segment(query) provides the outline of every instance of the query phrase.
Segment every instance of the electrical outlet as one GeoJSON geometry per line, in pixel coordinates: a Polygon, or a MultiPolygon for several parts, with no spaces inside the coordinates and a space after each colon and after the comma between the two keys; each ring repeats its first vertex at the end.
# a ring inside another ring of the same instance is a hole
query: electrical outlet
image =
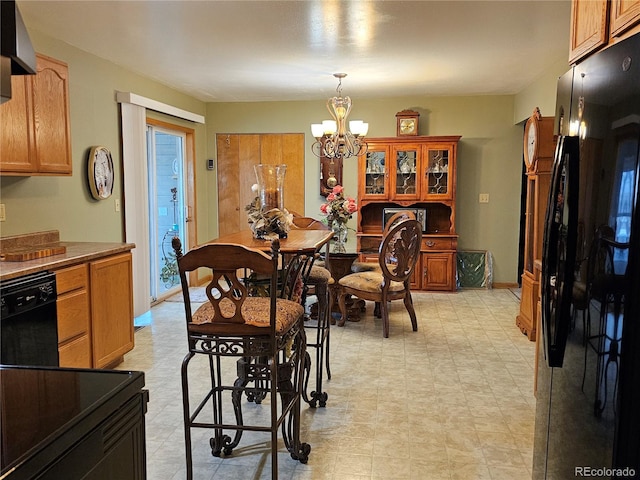
{"type": "Polygon", "coordinates": [[[483,193],[479,194],[479,203],[489,203],[489,194],[487,193],[483,193]]]}
{"type": "Polygon", "coordinates": [[[6,221],[6,215],[5,204],[0,204],[0,221],[6,221]]]}

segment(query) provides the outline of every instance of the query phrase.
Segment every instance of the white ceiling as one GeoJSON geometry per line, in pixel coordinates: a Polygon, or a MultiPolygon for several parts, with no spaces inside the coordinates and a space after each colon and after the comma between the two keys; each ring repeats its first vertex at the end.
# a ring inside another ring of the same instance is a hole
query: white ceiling
{"type": "Polygon", "coordinates": [[[412,95],[458,95],[515,94],[533,82],[551,66],[568,57],[570,0],[468,1],[294,1],[171,1],[17,0],[28,30],[36,30],[207,102],[298,100],[324,99],[334,94],[337,84],[332,73],[345,72],[349,75],[343,82],[343,95],[372,98],[412,95]]]}

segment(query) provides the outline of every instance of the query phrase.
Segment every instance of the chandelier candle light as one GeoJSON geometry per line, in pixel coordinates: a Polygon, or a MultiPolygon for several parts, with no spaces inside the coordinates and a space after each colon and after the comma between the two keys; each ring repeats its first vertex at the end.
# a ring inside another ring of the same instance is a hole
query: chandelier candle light
{"type": "Polygon", "coordinates": [[[344,73],[335,73],[334,77],[338,78],[339,82],[336,90],[338,94],[327,101],[327,107],[334,120],[325,120],[320,124],[311,124],[311,131],[316,140],[312,146],[313,153],[318,157],[335,158],[345,158],[364,154],[367,150],[367,145],[364,139],[368,131],[368,124],[360,120],[353,120],[349,122],[349,131],[346,127],[346,122],[352,107],[350,96],[342,97],[342,79],[348,75],[344,73]]]}

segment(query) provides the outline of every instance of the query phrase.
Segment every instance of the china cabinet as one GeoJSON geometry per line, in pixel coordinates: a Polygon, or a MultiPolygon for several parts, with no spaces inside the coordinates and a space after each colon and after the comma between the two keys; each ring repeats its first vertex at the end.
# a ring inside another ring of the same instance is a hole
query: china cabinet
{"type": "Polygon", "coordinates": [[[359,157],[359,162],[357,246],[361,261],[375,261],[382,236],[384,210],[388,208],[424,209],[426,218],[423,235],[421,258],[418,262],[412,282],[412,287],[418,290],[454,291],[456,287],[456,253],[458,236],[455,231],[456,152],[460,136],[412,136],[367,139],[368,151],[359,157]]]}

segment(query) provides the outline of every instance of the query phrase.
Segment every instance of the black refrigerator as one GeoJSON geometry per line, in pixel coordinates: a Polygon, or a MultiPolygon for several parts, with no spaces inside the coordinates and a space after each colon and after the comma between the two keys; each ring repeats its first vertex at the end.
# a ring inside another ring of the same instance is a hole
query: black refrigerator
{"type": "Polygon", "coordinates": [[[617,478],[640,478],[640,208],[638,204],[640,125],[640,33],[587,58],[560,78],[558,84],[555,124],[557,140],[544,232],[541,286],[542,294],[540,338],[538,344],[537,397],[532,479],[617,478]]]}

